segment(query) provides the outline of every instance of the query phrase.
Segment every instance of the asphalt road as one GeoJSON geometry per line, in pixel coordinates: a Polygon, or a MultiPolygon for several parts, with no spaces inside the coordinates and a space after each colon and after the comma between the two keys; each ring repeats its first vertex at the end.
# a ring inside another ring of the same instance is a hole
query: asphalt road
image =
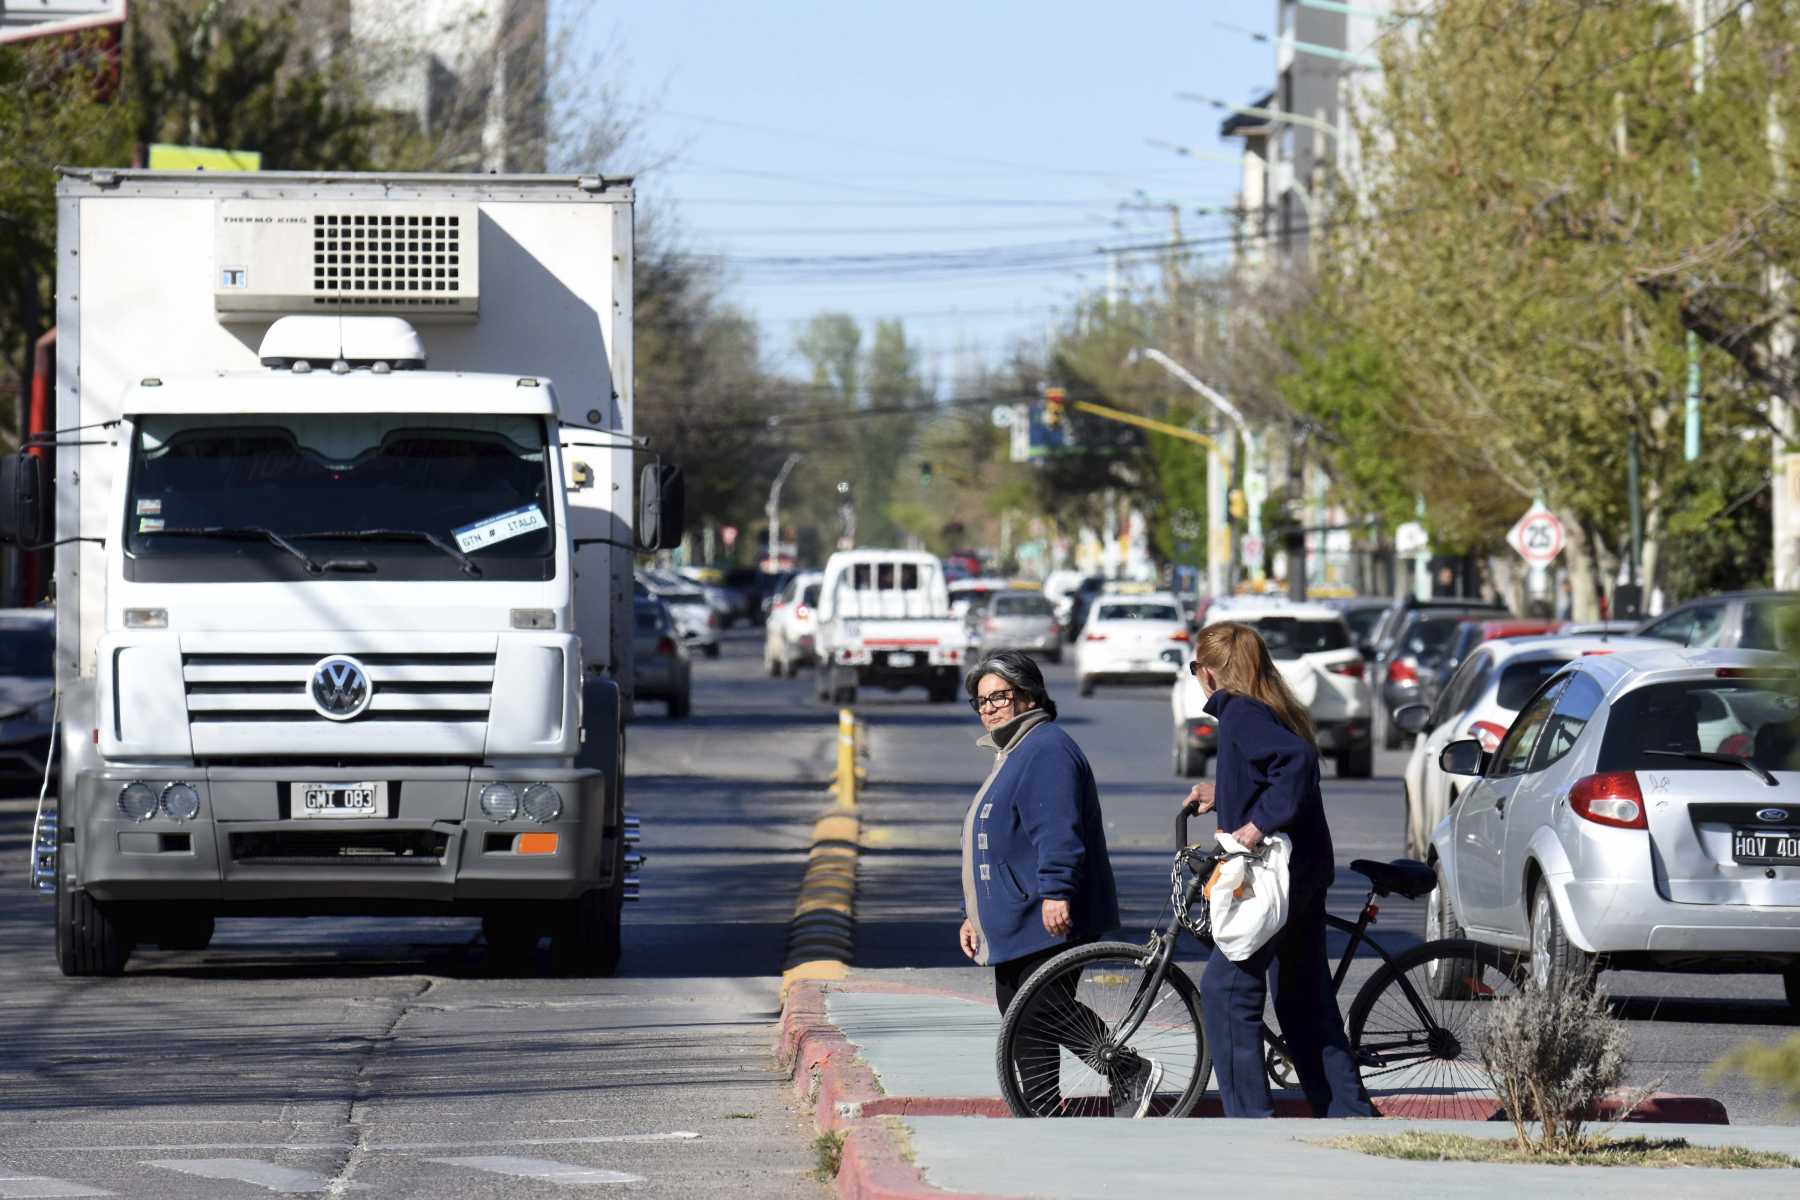
{"type": "MultiPolygon", "coordinates": [[[[968,965],[956,945],[959,896],[958,837],[966,806],[992,761],[973,744],[982,730],[966,705],[933,705],[915,691],[890,694],[864,692],[859,706],[870,730],[873,758],[864,804],[865,842],[858,892],[858,971],[991,996],[991,972],[968,965]]],[[[1126,936],[1137,937],[1162,920],[1168,900],[1174,812],[1188,785],[1171,774],[1168,690],[1164,687],[1103,688],[1089,700],[1077,696],[1072,665],[1045,666],[1065,729],[1084,747],[1099,780],[1110,853],[1120,889],[1126,936]]],[[[1795,1032],[1777,976],[1694,976],[1615,972],[1601,976],[1616,1012],[1628,1021],[1632,1050],[1631,1082],[1722,1099],[1734,1123],[1796,1123],[1800,1115],[1739,1078],[1706,1079],[1705,1070],[1731,1047],[1749,1039],[1779,1040],[1795,1032]]],[[[1355,857],[1385,861],[1402,855],[1402,753],[1377,750],[1374,780],[1336,781],[1326,767],[1325,795],[1339,864],[1330,910],[1353,918],[1367,891],[1345,865],[1355,857]]],[[[1375,934],[1393,951],[1422,940],[1424,912],[1419,903],[1382,899],[1375,934]]],[[[1367,951],[1353,964],[1340,998],[1344,1009],[1376,963],[1367,951]]],[[[1204,817],[1193,824],[1196,835],[1212,827],[1204,817]]],[[[1188,940],[1190,967],[1201,961],[1188,940]]]]}
{"type": "Polygon", "coordinates": [[[30,803],[0,800],[0,1019],[7,1031],[0,1063],[0,1198],[105,1195],[212,1200],[294,1194],[461,1198],[563,1196],[569,1187],[628,1182],[642,1196],[819,1197],[810,1123],[795,1111],[770,1055],[784,936],[835,739],[835,716],[810,703],[797,684],[759,682],[760,634],[737,633],[720,661],[696,660],[694,718],[678,723],[652,714],[629,728],[629,804],[643,819],[644,901],[627,907],[624,963],[616,979],[505,978],[490,972],[476,922],[351,919],[225,921],[205,953],[141,952],[120,979],[65,980],[54,967],[50,905],[24,886],[30,803]]]}

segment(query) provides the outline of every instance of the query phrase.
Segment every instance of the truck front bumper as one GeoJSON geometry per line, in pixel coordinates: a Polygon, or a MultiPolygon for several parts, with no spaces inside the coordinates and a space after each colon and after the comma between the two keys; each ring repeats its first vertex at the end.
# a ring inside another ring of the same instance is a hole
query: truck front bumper
{"type": "Polygon", "coordinates": [[[570,899],[617,883],[625,867],[621,797],[609,795],[603,770],[535,768],[517,771],[444,767],[291,768],[219,767],[196,769],[109,766],[80,774],[64,792],[63,852],[72,856],[72,880],[100,900],[206,902],[219,910],[305,912],[477,912],[497,901],[570,899]],[[293,818],[291,800],[299,783],[358,783],[378,780],[386,783],[389,815],[384,818],[293,818]],[[562,815],[542,823],[520,815],[501,822],[482,813],[478,798],[483,786],[495,782],[552,784],[562,796],[562,815]],[[138,822],[121,813],[117,798],[124,785],[142,781],[158,791],[169,782],[187,782],[200,793],[198,816],[179,822],[162,812],[138,822]]]}

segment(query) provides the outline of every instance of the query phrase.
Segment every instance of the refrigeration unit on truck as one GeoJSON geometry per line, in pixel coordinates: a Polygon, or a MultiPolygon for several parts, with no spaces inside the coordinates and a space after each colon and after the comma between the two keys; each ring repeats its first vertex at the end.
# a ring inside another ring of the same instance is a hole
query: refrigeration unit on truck
{"type": "Polygon", "coordinates": [[[203,948],[221,915],[479,915],[494,953],[525,962],[543,935],[562,969],[607,973],[618,960],[621,903],[637,894],[636,822],[624,813],[622,712],[630,701],[633,548],[664,548],[680,536],[678,473],[644,457],[632,435],[632,192],[627,182],[590,177],[204,174],[68,170],[59,182],[57,436],[0,463],[0,532],[22,546],[53,543],[60,783],[33,840],[38,887],[55,893],[56,953],[66,975],[117,974],[134,947],[203,948]]]}
{"type": "Polygon", "coordinates": [[[929,553],[895,550],[861,549],[835,552],[825,565],[815,623],[818,699],[853,705],[859,685],[894,690],[917,686],[925,688],[931,702],[947,702],[956,699],[969,643],[962,622],[951,612],[941,561],[929,553]]]}

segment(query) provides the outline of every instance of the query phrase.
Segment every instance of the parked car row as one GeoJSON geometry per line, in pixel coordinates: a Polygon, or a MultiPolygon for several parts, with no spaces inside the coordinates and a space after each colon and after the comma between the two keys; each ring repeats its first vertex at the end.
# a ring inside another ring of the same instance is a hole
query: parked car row
{"type": "MultiPolygon", "coordinates": [[[[1434,770],[1451,789],[1426,851],[1439,876],[1428,906],[1426,937],[1465,936],[1519,953],[1539,985],[1584,976],[1595,969],[1779,972],[1790,1005],[1800,1009],[1800,679],[1791,656],[1758,650],[1684,647],[1663,640],[1541,639],[1481,648],[1463,665],[1428,720],[1404,709],[1403,720],[1431,727],[1408,768],[1408,791],[1430,792],[1434,770]]],[[[1448,970],[1428,983],[1439,997],[1456,997],[1469,985],[1466,973],[1448,970]]]]}

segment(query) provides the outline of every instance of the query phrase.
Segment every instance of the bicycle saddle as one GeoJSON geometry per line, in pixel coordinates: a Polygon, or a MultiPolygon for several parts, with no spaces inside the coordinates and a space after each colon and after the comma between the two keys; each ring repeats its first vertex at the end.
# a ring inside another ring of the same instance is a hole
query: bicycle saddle
{"type": "Polygon", "coordinates": [[[1350,869],[1367,877],[1376,893],[1382,896],[1397,894],[1408,899],[1418,899],[1428,894],[1436,885],[1436,875],[1433,868],[1417,860],[1399,859],[1386,863],[1358,859],[1350,863],[1350,869]]]}

